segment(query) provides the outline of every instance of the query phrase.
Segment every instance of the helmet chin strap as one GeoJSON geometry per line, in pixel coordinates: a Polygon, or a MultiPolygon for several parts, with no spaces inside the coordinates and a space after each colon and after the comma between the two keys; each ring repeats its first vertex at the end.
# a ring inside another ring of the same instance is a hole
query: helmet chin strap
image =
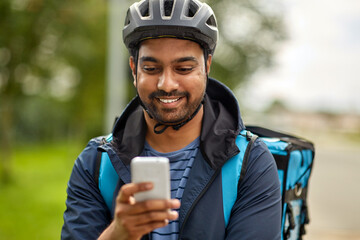
{"type": "Polygon", "coordinates": [[[171,126],[174,130],[178,130],[187,123],[195,117],[195,116],[199,111],[203,103],[203,101],[202,101],[190,117],[186,119],[186,120],[174,125],[165,124],[159,123],[155,124],[154,129],[154,133],[156,134],[160,134],[164,132],[167,128],[171,126]],[[161,127],[162,125],[163,127],[161,129],[157,130],[157,128],[161,127]]]}
{"type": "MultiPolygon", "coordinates": [[[[191,115],[190,117],[183,121],[177,124],[169,124],[159,123],[155,124],[154,128],[153,130],[155,134],[162,134],[168,127],[172,127],[174,130],[178,130],[183,126],[194,118],[201,108],[204,102],[204,98],[199,105],[191,115]],[[163,127],[161,129],[157,130],[159,127],[163,127]]],[[[155,119],[154,118],[150,113],[150,112],[144,104],[141,99],[138,92],[137,88],[136,86],[136,91],[140,104],[146,112],[151,119],[155,119]]],[[[206,86],[208,85],[209,77],[208,78],[207,67],[207,51],[204,50],[204,57],[206,76],[206,86]]],[[[135,67],[135,72],[136,82],[137,84],[138,70],[138,61],[139,51],[136,52],[135,67]]]]}

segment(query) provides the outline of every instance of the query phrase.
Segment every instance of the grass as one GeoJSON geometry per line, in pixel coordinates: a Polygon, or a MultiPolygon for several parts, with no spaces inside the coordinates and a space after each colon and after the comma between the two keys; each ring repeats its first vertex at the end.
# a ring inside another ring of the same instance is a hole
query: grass
{"type": "Polygon", "coordinates": [[[59,239],[63,220],[62,216],[65,209],[66,190],[67,182],[71,173],[73,163],[83,146],[78,143],[59,143],[55,144],[43,144],[22,146],[14,149],[11,166],[12,166],[11,179],[10,183],[0,186],[0,239],[12,240],[35,239],[45,239],[43,240],[59,239]]]}

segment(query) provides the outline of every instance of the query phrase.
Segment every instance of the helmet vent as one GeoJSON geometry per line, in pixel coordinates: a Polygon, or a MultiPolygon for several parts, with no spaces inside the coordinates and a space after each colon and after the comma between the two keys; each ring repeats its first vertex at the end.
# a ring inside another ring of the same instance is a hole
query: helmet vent
{"type": "Polygon", "coordinates": [[[172,15],[173,10],[174,0],[165,0],[164,2],[164,6],[165,16],[168,17],[172,15]]]}
{"type": "Polygon", "coordinates": [[[144,17],[149,17],[149,0],[145,0],[145,1],[140,2],[140,4],[138,8],[139,8],[141,16],[144,17]]]}
{"type": "Polygon", "coordinates": [[[188,17],[194,17],[194,16],[198,10],[199,8],[199,7],[194,1],[190,1],[189,6],[188,13],[185,15],[188,17]]]}
{"type": "Polygon", "coordinates": [[[209,26],[217,27],[217,25],[214,15],[211,15],[206,22],[209,26]]]}

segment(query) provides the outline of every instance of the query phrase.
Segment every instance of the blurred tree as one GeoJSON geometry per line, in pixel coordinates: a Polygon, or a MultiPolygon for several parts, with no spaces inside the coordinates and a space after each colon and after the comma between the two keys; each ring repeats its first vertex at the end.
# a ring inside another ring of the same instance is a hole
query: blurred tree
{"type": "Polygon", "coordinates": [[[289,108],[283,100],[279,99],[274,99],[264,112],[268,114],[279,114],[289,112],[289,108]]]}
{"type": "Polygon", "coordinates": [[[105,2],[94,0],[87,1],[27,0],[1,0],[0,5],[0,115],[0,177],[3,182],[9,180],[9,163],[11,156],[11,144],[14,138],[21,141],[51,140],[69,135],[81,135],[87,131],[91,134],[95,133],[97,129],[101,129],[104,94],[103,89],[105,67],[106,21],[105,2]]]}
{"type": "Polygon", "coordinates": [[[220,36],[218,45],[215,54],[211,72],[211,76],[220,80],[232,89],[236,88],[240,84],[248,80],[251,75],[260,68],[267,67],[271,67],[273,63],[272,59],[281,42],[286,37],[283,19],[283,14],[281,2],[277,0],[208,0],[207,2],[213,9],[217,18],[220,36]]]}

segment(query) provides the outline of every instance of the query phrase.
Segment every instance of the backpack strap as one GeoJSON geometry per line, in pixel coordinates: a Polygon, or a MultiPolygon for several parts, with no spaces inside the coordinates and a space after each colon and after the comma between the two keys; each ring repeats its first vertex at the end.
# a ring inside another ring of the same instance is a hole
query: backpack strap
{"type": "Polygon", "coordinates": [[[113,166],[107,153],[108,152],[102,152],[101,163],[100,167],[99,180],[99,188],[102,195],[109,210],[113,209],[112,208],[113,197],[119,177],[113,166]]]}
{"type": "MultiPolygon", "coordinates": [[[[113,197],[119,177],[112,164],[108,154],[109,153],[105,152],[98,151],[96,163],[95,180],[97,184],[103,198],[109,210],[111,211],[113,204],[112,205],[113,199],[113,197]]],[[[112,134],[110,134],[104,139],[104,143],[109,143],[112,139],[112,134]]]]}
{"type": "Polygon", "coordinates": [[[237,198],[238,186],[244,177],[246,172],[247,164],[250,151],[252,145],[258,137],[252,134],[248,131],[243,130],[236,140],[236,144],[240,151],[239,153],[228,160],[221,169],[222,179],[223,208],[225,223],[226,228],[230,218],[232,208],[237,198]]]}
{"type": "Polygon", "coordinates": [[[257,135],[253,134],[249,131],[246,131],[246,137],[248,142],[249,142],[245,151],[244,156],[243,162],[242,166],[241,171],[239,182],[240,183],[244,177],[247,169],[247,165],[250,152],[252,145],[256,140],[258,137],[257,135]]]}
{"type": "Polygon", "coordinates": [[[97,153],[96,159],[96,163],[94,177],[95,182],[96,186],[99,186],[99,177],[100,169],[102,154],[102,152],[98,150],[97,153]]]}

